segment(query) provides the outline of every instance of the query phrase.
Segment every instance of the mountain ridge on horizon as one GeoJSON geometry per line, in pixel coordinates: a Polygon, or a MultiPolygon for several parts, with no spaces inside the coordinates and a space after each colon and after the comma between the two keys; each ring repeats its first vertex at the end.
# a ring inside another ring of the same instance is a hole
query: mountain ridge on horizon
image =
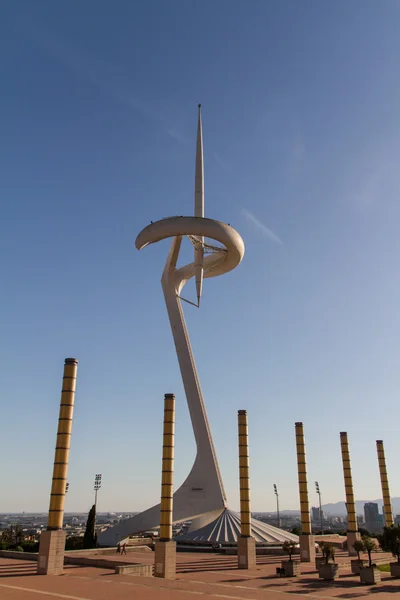
{"type": "MultiPolygon", "coordinates": [[[[325,515],[344,517],[347,516],[347,513],[345,501],[340,501],[335,503],[327,503],[322,505],[322,509],[325,515]]],[[[364,513],[364,504],[372,502],[378,504],[378,509],[382,514],[383,500],[381,499],[374,500],[356,500],[356,511],[358,515],[364,513]]],[[[392,510],[394,515],[400,514],[400,497],[391,497],[392,510]]],[[[292,509],[284,510],[279,511],[281,515],[299,515],[301,511],[292,509]]],[[[269,512],[276,513],[276,511],[264,511],[269,512]]]]}
{"type": "MultiPolygon", "coordinates": [[[[344,501],[340,501],[335,503],[327,503],[322,505],[322,509],[325,515],[343,517],[347,516],[346,505],[344,501]]],[[[382,513],[383,499],[378,499],[376,500],[360,500],[356,501],[356,511],[358,515],[364,513],[364,504],[371,502],[378,504],[378,510],[382,513]]],[[[28,512],[4,512],[0,513],[1,516],[8,515],[37,515],[43,516],[47,514],[47,511],[36,511],[28,512]]],[[[400,497],[393,497],[391,500],[393,515],[395,516],[400,513],[400,497]]],[[[137,511],[99,511],[98,515],[115,514],[137,514],[137,511]]],[[[300,509],[283,509],[279,511],[281,515],[300,515],[300,509]]],[[[66,511],[65,514],[72,515],[77,515],[86,514],[87,510],[81,511],[66,511]]],[[[263,514],[267,513],[272,514],[276,514],[276,511],[265,510],[263,511],[252,511],[253,514],[263,514]]]]}

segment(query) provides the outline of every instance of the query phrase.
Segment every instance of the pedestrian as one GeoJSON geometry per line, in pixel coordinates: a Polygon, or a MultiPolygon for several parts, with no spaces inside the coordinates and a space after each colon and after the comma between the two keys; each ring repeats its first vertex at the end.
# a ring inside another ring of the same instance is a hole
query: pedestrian
{"type": "Polygon", "coordinates": [[[124,543],[122,547],[122,554],[126,554],[124,555],[128,554],[126,552],[126,543],[124,543]]]}
{"type": "Polygon", "coordinates": [[[117,554],[121,554],[121,547],[120,543],[118,543],[116,551],[117,554]]]}

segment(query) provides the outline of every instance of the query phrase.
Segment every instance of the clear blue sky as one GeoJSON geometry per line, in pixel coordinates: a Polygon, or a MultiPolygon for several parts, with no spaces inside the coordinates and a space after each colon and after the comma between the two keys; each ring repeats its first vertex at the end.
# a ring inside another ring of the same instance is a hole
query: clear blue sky
{"type": "Polygon", "coordinates": [[[140,510],[159,500],[163,393],[177,393],[176,484],[183,482],[196,450],[159,280],[169,242],[137,252],[133,246],[137,233],[151,221],[170,215],[193,213],[196,104],[203,103],[206,185],[206,215],[231,223],[243,236],[247,252],[238,270],[206,283],[201,310],[184,307],[230,505],[238,507],[236,413],[241,407],[250,411],[252,510],[274,509],[273,482],[279,486],[282,508],[298,508],[294,421],[305,422],[310,483],[319,480],[325,502],[344,499],[338,432],[348,430],[358,499],[380,497],[375,439],[385,440],[392,495],[400,495],[398,472],[398,416],[400,381],[399,187],[400,115],[399,54],[400,4],[395,0],[302,0],[104,1],[8,0],[0,8],[1,96],[0,220],[1,274],[0,353],[1,423],[0,511],[47,510],[64,358],[71,355],[80,359],[66,510],[87,510],[91,504],[94,473],[104,473],[99,510],[140,510]]]}

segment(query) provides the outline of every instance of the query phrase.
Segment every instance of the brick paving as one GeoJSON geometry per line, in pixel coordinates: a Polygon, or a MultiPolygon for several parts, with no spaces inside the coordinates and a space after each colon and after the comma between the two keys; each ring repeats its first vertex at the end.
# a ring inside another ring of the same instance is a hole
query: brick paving
{"type": "MultiPolygon", "coordinates": [[[[250,571],[237,570],[237,556],[189,553],[177,553],[177,579],[170,581],[154,578],[115,575],[113,570],[67,565],[62,576],[36,576],[36,562],[0,558],[0,600],[126,600],[130,599],[147,600],[191,600],[195,597],[225,600],[289,600],[295,598],[355,600],[369,596],[376,600],[400,600],[400,580],[391,579],[390,574],[382,573],[382,584],[375,586],[362,586],[358,577],[350,574],[349,559],[344,553],[337,553],[337,561],[341,564],[339,581],[331,582],[322,582],[313,567],[302,564],[302,576],[294,579],[276,577],[275,570],[282,557],[259,556],[256,568],[250,571]]],[[[154,561],[154,553],[133,552],[122,558],[127,562],[139,562],[150,564],[154,561]]],[[[119,563],[122,557],[114,557],[119,563]]]]}

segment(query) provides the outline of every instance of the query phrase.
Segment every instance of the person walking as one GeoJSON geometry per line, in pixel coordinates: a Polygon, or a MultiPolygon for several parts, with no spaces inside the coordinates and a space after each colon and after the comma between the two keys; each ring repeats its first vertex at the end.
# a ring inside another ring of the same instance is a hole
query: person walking
{"type": "Polygon", "coordinates": [[[125,555],[127,554],[126,549],[126,543],[124,543],[122,547],[122,553],[120,554],[125,554],[125,555]]]}
{"type": "Polygon", "coordinates": [[[118,543],[116,551],[117,554],[121,554],[121,547],[120,543],[118,543]]]}

